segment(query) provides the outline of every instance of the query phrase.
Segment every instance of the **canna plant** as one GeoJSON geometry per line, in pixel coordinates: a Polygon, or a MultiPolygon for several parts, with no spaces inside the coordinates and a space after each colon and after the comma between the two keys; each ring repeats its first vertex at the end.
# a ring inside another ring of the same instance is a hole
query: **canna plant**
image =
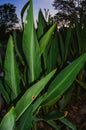
{"type": "MultiPolygon", "coordinates": [[[[60,110],[50,109],[50,106],[56,105],[54,104],[59,101],[61,97],[71,86],[76,77],[80,70],[83,66],[86,60],[86,53],[85,53],[76,59],[69,65],[64,68],[58,73],[57,63],[60,62],[60,56],[59,51],[58,53],[59,48],[57,40],[57,24],[55,23],[52,25],[47,24],[45,20],[41,11],[39,12],[38,27],[39,28],[35,29],[33,15],[33,1],[31,0],[25,5],[22,12],[22,16],[23,18],[24,11],[29,4],[29,8],[27,14],[26,21],[27,21],[23,28],[22,32],[20,34],[15,32],[14,31],[13,36],[10,36],[7,44],[5,57],[4,60],[4,65],[2,65],[4,72],[4,76],[0,80],[0,92],[2,95],[7,105],[6,112],[1,119],[0,128],[0,130],[32,130],[30,129],[36,130],[37,128],[37,122],[40,121],[44,121],[52,127],[57,130],[61,129],[61,126],[58,126],[55,121],[59,121],[63,123],[67,128],[68,129],[76,130],[76,127],[69,121],[65,118],[65,112],[60,110]],[[45,111],[44,112],[41,117],[39,116],[41,111],[45,111]]],[[[69,45],[68,41],[70,36],[67,36],[65,43],[65,44],[69,45]]],[[[67,57],[67,53],[66,51],[65,58],[67,57]]]]}

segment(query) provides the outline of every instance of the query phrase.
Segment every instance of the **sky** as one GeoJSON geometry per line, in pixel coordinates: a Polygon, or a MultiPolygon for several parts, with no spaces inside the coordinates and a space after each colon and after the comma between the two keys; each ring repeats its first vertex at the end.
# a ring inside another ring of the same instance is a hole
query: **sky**
{"type": "MultiPolygon", "coordinates": [[[[33,0],[34,12],[34,17],[37,21],[38,13],[39,9],[41,8],[44,13],[44,8],[47,9],[49,9],[49,11],[52,17],[56,12],[56,10],[55,12],[53,5],[52,7],[53,0],[33,0]]],[[[0,5],[4,4],[5,3],[10,3],[15,5],[16,7],[16,11],[18,18],[20,18],[20,14],[21,10],[24,5],[28,0],[0,0],[0,5]]]]}

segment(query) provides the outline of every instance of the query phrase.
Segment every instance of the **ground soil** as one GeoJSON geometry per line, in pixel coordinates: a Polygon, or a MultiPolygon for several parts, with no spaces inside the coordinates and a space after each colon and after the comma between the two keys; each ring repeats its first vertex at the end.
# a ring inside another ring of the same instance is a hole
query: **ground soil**
{"type": "Polygon", "coordinates": [[[78,130],[86,130],[86,90],[81,90],[79,96],[75,96],[78,94],[74,93],[73,94],[70,102],[67,106],[66,109],[68,112],[67,118],[76,126],[78,130]]]}

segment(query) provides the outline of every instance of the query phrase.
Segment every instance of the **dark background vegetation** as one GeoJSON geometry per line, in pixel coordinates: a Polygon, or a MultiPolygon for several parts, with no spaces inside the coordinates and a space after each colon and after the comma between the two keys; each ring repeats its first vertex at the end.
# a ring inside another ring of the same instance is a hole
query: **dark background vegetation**
{"type": "Polygon", "coordinates": [[[57,12],[54,17],[55,20],[59,22],[63,22],[64,24],[70,21],[73,23],[75,23],[77,20],[77,18],[79,23],[81,19],[82,21],[82,22],[85,26],[86,24],[86,1],[84,0],[54,0],[53,5],[54,9],[58,11],[57,12]]]}
{"type": "Polygon", "coordinates": [[[16,12],[16,7],[13,5],[9,3],[8,4],[0,5],[0,41],[2,41],[8,38],[9,34],[10,32],[11,34],[11,31],[20,28],[18,27],[19,21],[17,15],[15,12],[16,12]]]}

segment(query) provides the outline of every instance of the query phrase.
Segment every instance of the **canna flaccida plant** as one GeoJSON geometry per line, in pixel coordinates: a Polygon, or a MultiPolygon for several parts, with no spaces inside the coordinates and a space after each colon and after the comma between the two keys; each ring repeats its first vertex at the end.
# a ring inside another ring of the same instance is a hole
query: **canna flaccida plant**
{"type": "MultiPolygon", "coordinates": [[[[4,65],[2,65],[4,72],[3,78],[0,78],[0,92],[4,100],[5,104],[7,104],[5,109],[6,111],[4,115],[0,119],[0,130],[37,130],[37,125],[38,121],[42,121],[45,122],[53,128],[57,130],[61,130],[61,126],[56,123],[55,121],[59,121],[65,125],[67,129],[77,130],[76,129],[76,128],[70,121],[65,118],[65,111],[62,110],[50,109],[50,107],[54,106],[60,99],[63,94],[70,88],[72,84],[80,70],[83,66],[86,60],[86,53],[84,53],[68,65],[66,67],[62,68],[60,72],[58,70],[58,66],[62,65],[62,58],[63,58],[61,54],[63,50],[59,48],[58,41],[62,42],[63,45],[63,41],[61,41],[61,36],[59,33],[59,40],[58,40],[57,23],[50,24],[46,22],[46,21],[41,10],[39,12],[37,27],[36,29],[34,25],[33,8],[33,1],[31,0],[27,2],[23,8],[21,15],[22,20],[23,22],[23,16],[26,9],[28,6],[28,9],[26,19],[27,23],[23,24],[23,28],[21,32],[13,32],[13,35],[10,35],[7,45],[6,50],[4,61],[4,65]],[[44,114],[39,115],[42,110],[44,114]]],[[[69,42],[71,33],[70,29],[69,27],[65,42],[67,50],[64,56],[64,61],[67,58],[69,42]]]]}

